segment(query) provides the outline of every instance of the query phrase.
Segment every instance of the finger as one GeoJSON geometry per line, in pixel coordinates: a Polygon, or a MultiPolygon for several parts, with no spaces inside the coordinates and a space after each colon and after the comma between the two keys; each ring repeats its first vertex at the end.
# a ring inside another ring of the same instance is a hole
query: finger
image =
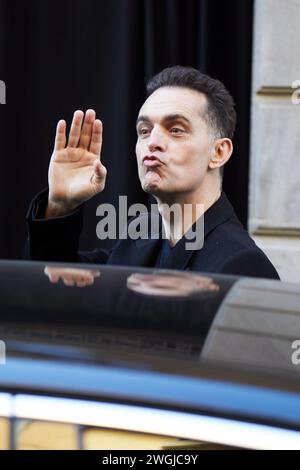
{"type": "Polygon", "coordinates": [[[102,122],[98,119],[96,119],[93,124],[91,141],[90,146],[90,152],[100,157],[100,155],[102,144],[102,135],[103,129],[102,122]]]}
{"type": "Polygon", "coordinates": [[[92,276],[86,276],[88,275],[76,279],[76,285],[79,287],[83,287],[87,285],[92,285],[94,282],[94,280],[92,276]]]}
{"type": "Polygon", "coordinates": [[[90,270],[88,271],[91,276],[96,277],[100,277],[100,271],[96,270],[90,270]]]}
{"type": "Polygon", "coordinates": [[[89,271],[90,270],[86,270],[79,268],[81,269],[70,268],[66,268],[62,271],[66,274],[65,275],[72,277],[73,276],[81,276],[83,272],[84,273],[88,273],[89,271]]]}
{"type": "Polygon", "coordinates": [[[62,120],[60,120],[57,125],[56,132],[54,148],[55,151],[61,150],[65,148],[66,142],[66,121],[62,120]]]}
{"type": "Polygon", "coordinates": [[[97,160],[93,162],[94,170],[94,174],[95,178],[97,178],[102,181],[105,176],[106,178],[107,171],[104,165],[98,160],[97,160]]]}
{"type": "Polygon", "coordinates": [[[96,191],[100,191],[102,186],[105,181],[106,176],[107,172],[106,168],[101,163],[98,159],[93,163],[94,169],[94,171],[92,176],[91,177],[91,184],[94,185],[96,191]]]}
{"type": "Polygon", "coordinates": [[[84,114],[81,110],[77,110],[74,114],[69,134],[68,142],[68,146],[71,147],[77,147],[79,142],[82,125],[84,114]]]}
{"type": "Polygon", "coordinates": [[[79,277],[76,279],[76,283],[77,281],[80,282],[90,282],[94,280],[92,276],[90,275],[86,275],[79,277]]]}
{"type": "Polygon", "coordinates": [[[93,127],[95,119],[95,111],[91,109],[90,109],[86,111],[86,112],[80,137],[79,146],[80,147],[85,149],[89,149],[91,141],[93,127]]]}
{"type": "Polygon", "coordinates": [[[68,279],[66,279],[63,277],[62,279],[65,286],[69,287],[73,287],[75,284],[75,282],[68,279]]]}
{"type": "Polygon", "coordinates": [[[49,273],[49,279],[51,283],[58,283],[60,276],[53,273],[49,273]]]}
{"type": "Polygon", "coordinates": [[[74,286],[75,283],[74,280],[69,278],[65,276],[62,277],[63,283],[67,286],[74,286]]]}

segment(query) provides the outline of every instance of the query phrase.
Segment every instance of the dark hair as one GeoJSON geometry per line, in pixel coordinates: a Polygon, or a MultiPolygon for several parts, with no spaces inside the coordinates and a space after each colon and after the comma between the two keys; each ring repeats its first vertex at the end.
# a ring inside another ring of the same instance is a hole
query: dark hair
{"type": "Polygon", "coordinates": [[[234,107],[234,102],[232,97],[221,81],[210,77],[210,76],[190,67],[178,66],[172,66],[164,69],[148,81],[147,86],[147,96],[150,96],[153,92],[162,87],[182,87],[194,90],[204,94],[207,100],[207,106],[203,116],[204,119],[218,138],[226,137],[232,139],[234,134],[236,123],[236,113],[234,107]]]}

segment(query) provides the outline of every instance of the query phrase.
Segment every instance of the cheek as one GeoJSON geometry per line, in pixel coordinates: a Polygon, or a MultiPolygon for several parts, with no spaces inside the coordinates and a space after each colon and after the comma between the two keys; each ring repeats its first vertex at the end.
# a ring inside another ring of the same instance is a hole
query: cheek
{"type": "Polygon", "coordinates": [[[177,154],[178,158],[174,158],[172,163],[172,167],[174,171],[174,177],[178,179],[183,179],[187,182],[189,181],[191,185],[193,180],[197,182],[202,179],[205,175],[207,171],[209,159],[209,148],[207,145],[203,145],[203,143],[197,143],[199,144],[186,145],[184,149],[182,147],[182,151],[177,154]]]}
{"type": "Polygon", "coordinates": [[[181,167],[191,168],[195,168],[206,167],[208,158],[208,151],[207,147],[200,144],[187,144],[182,147],[177,153],[177,158],[173,160],[181,167]]]}
{"type": "Polygon", "coordinates": [[[207,169],[210,158],[210,146],[207,144],[202,142],[190,148],[190,152],[189,153],[190,157],[189,161],[190,161],[191,166],[198,169],[198,171],[206,171],[207,169]]]}
{"type": "Polygon", "coordinates": [[[135,148],[136,158],[138,163],[141,163],[141,158],[143,157],[144,153],[144,144],[142,142],[138,141],[137,142],[135,148]]]}
{"type": "Polygon", "coordinates": [[[138,141],[136,142],[135,151],[137,159],[139,155],[139,153],[140,149],[139,151],[140,145],[138,141]]]}

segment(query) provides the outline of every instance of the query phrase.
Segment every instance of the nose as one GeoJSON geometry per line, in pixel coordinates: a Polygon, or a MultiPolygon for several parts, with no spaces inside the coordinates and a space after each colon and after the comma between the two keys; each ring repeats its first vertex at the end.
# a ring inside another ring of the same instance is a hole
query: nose
{"type": "Polygon", "coordinates": [[[162,151],[162,152],[166,151],[167,144],[166,139],[163,132],[159,127],[160,126],[154,126],[149,137],[148,143],[148,147],[150,152],[157,151],[162,151]]]}

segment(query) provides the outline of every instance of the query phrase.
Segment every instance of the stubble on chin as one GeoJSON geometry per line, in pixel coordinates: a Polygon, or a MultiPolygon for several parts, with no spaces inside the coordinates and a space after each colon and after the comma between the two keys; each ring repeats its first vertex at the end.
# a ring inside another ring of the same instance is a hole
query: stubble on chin
{"type": "Polygon", "coordinates": [[[144,176],[142,182],[142,187],[144,191],[148,193],[152,193],[159,189],[161,182],[161,177],[156,173],[152,171],[148,171],[144,176]]]}

